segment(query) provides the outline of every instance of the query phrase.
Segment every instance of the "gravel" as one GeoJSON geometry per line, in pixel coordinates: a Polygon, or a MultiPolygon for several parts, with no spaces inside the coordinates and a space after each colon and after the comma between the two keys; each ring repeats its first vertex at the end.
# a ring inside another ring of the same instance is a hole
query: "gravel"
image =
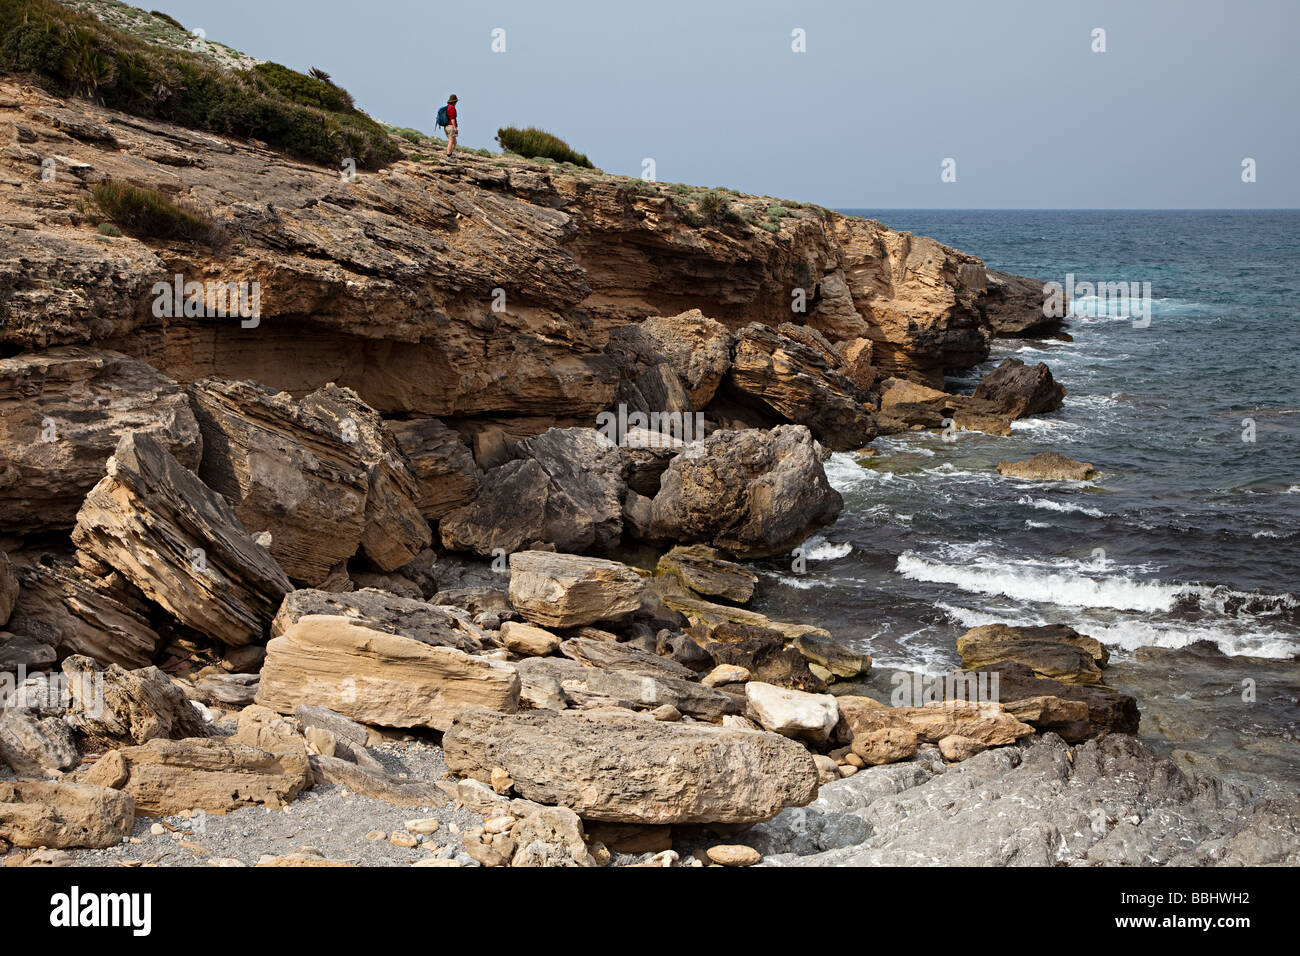
{"type": "MultiPolygon", "coordinates": [[[[455,858],[468,867],[477,865],[466,853],[457,832],[483,824],[483,816],[454,806],[400,807],[360,796],[334,784],[323,784],[306,791],[281,810],[247,806],[225,815],[194,813],[192,817],[138,818],[130,841],[106,850],[68,850],[78,866],[150,865],[173,866],[256,864],[261,856],[302,854],[362,866],[406,866],[430,857],[455,858]],[[405,821],[437,817],[441,824],[433,834],[418,836],[419,845],[410,849],[393,845],[386,837],[405,830],[405,821]],[[385,839],[365,839],[373,831],[383,831],[385,839]],[[165,832],[156,836],[150,829],[161,822],[165,832]],[[165,828],[166,823],[176,828],[176,833],[165,828]]],[[[422,740],[386,742],[369,750],[394,776],[431,781],[442,779],[445,771],[441,748],[422,740]]]]}

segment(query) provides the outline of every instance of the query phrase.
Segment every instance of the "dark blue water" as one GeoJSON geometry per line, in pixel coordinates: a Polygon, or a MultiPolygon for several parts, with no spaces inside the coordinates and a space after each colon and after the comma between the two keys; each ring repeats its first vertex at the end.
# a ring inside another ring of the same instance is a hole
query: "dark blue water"
{"type": "Polygon", "coordinates": [[[1010,438],[961,433],[953,443],[926,432],[878,440],[875,459],[836,454],[827,471],[847,502],[839,522],[812,542],[806,574],[770,561],[760,609],[778,618],[808,619],[810,610],[839,636],[870,650],[880,664],[945,669],[958,663],[953,641],[966,629],[981,623],[1067,623],[1107,643],[1121,656],[1144,644],[1173,647],[1208,638],[1230,654],[1288,658],[1300,650],[1300,347],[1300,212],[848,211],[979,254],[989,267],[1051,281],[1150,282],[1153,301],[1149,326],[1106,314],[1070,318],[1071,343],[997,340],[989,363],[948,384],[967,389],[1007,355],[1047,363],[1069,392],[1062,410],[1016,423],[1010,438]],[[997,475],[998,460],[1022,459],[1047,449],[1094,463],[1101,474],[1087,483],[1023,482],[997,475]]]}

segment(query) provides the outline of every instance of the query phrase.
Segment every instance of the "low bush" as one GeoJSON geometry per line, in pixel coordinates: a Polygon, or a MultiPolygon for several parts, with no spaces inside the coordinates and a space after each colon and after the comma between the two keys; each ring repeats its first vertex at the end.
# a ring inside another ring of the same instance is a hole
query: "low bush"
{"type": "Polygon", "coordinates": [[[507,127],[497,130],[496,139],[503,149],[528,158],[539,159],[548,159],[558,162],[568,162],[580,167],[593,168],[593,163],[584,155],[576,152],[565,142],[552,134],[536,128],[519,129],[514,127],[507,127]]]}
{"type": "Polygon", "coordinates": [[[139,239],[178,240],[217,246],[224,240],[224,230],[204,211],[192,204],[172,200],[155,189],[135,186],[106,179],[92,188],[92,197],[99,210],[112,222],[100,225],[99,232],[104,235],[113,235],[106,228],[116,228],[139,239]]]}

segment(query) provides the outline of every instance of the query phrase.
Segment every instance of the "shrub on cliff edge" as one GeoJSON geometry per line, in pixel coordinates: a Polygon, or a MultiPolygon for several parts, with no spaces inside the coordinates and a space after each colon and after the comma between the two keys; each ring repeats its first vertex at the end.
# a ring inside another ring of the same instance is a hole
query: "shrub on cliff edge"
{"type": "Polygon", "coordinates": [[[496,137],[497,142],[506,150],[528,158],[540,158],[549,159],[559,162],[569,162],[581,167],[595,168],[587,157],[572,150],[567,143],[552,134],[536,128],[519,129],[514,127],[506,127],[498,130],[496,137]]]}
{"type": "Polygon", "coordinates": [[[135,186],[106,179],[92,188],[92,196],[100,211],[116,226],[126,233],[141,239],[181,240],[218,246],[224,238],[224,230],[205,212],[190,204],[173,201],[155,189],[135,186]]]}

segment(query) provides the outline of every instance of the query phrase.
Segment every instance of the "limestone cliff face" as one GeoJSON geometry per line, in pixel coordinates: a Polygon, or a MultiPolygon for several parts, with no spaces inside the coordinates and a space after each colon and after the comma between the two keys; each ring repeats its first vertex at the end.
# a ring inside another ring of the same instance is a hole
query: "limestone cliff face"
{"type": "MultiPolygon", "coordinates": [[[[63,101],[7,78],[0,81],[0,348],[7,354],[62,345],[92,345],[139,357],[174,379],[252,379],[300,396],[330,381],[351,387],[383,414],[528,421],[533,432],[557,422],[588,424],[615,396],[619,372],[604,350],[611,329],[643,318],[696,308],[736,330],[751,322],[807,324],[834,342],[871,339],[876,363],[890,373],[932,380],[946,367],[971,364],[986,356],[990,329],[982,308],[986,277],[981,261],[932,241],[810,207],[792,210],[773,232],[734,216],[722,225],[703,224],[665,187],[521,160],[459,155],[453,164],[414,158],[348,182],[340,173],[296,162],[256,146],[112,112],[81,100],[63,101]],[[105,178],[152,187],[207,207],[225,222],[228,241],[219,248],[97,236],[89,188],[105,178]],[[187,281],[258,282],[261,314],[256,327],[243,328],[238,318],[156,317],[153,287],[181,273],[187,281]]],[[[769,201],[737,196],[739,210],[769,201]]]]}

